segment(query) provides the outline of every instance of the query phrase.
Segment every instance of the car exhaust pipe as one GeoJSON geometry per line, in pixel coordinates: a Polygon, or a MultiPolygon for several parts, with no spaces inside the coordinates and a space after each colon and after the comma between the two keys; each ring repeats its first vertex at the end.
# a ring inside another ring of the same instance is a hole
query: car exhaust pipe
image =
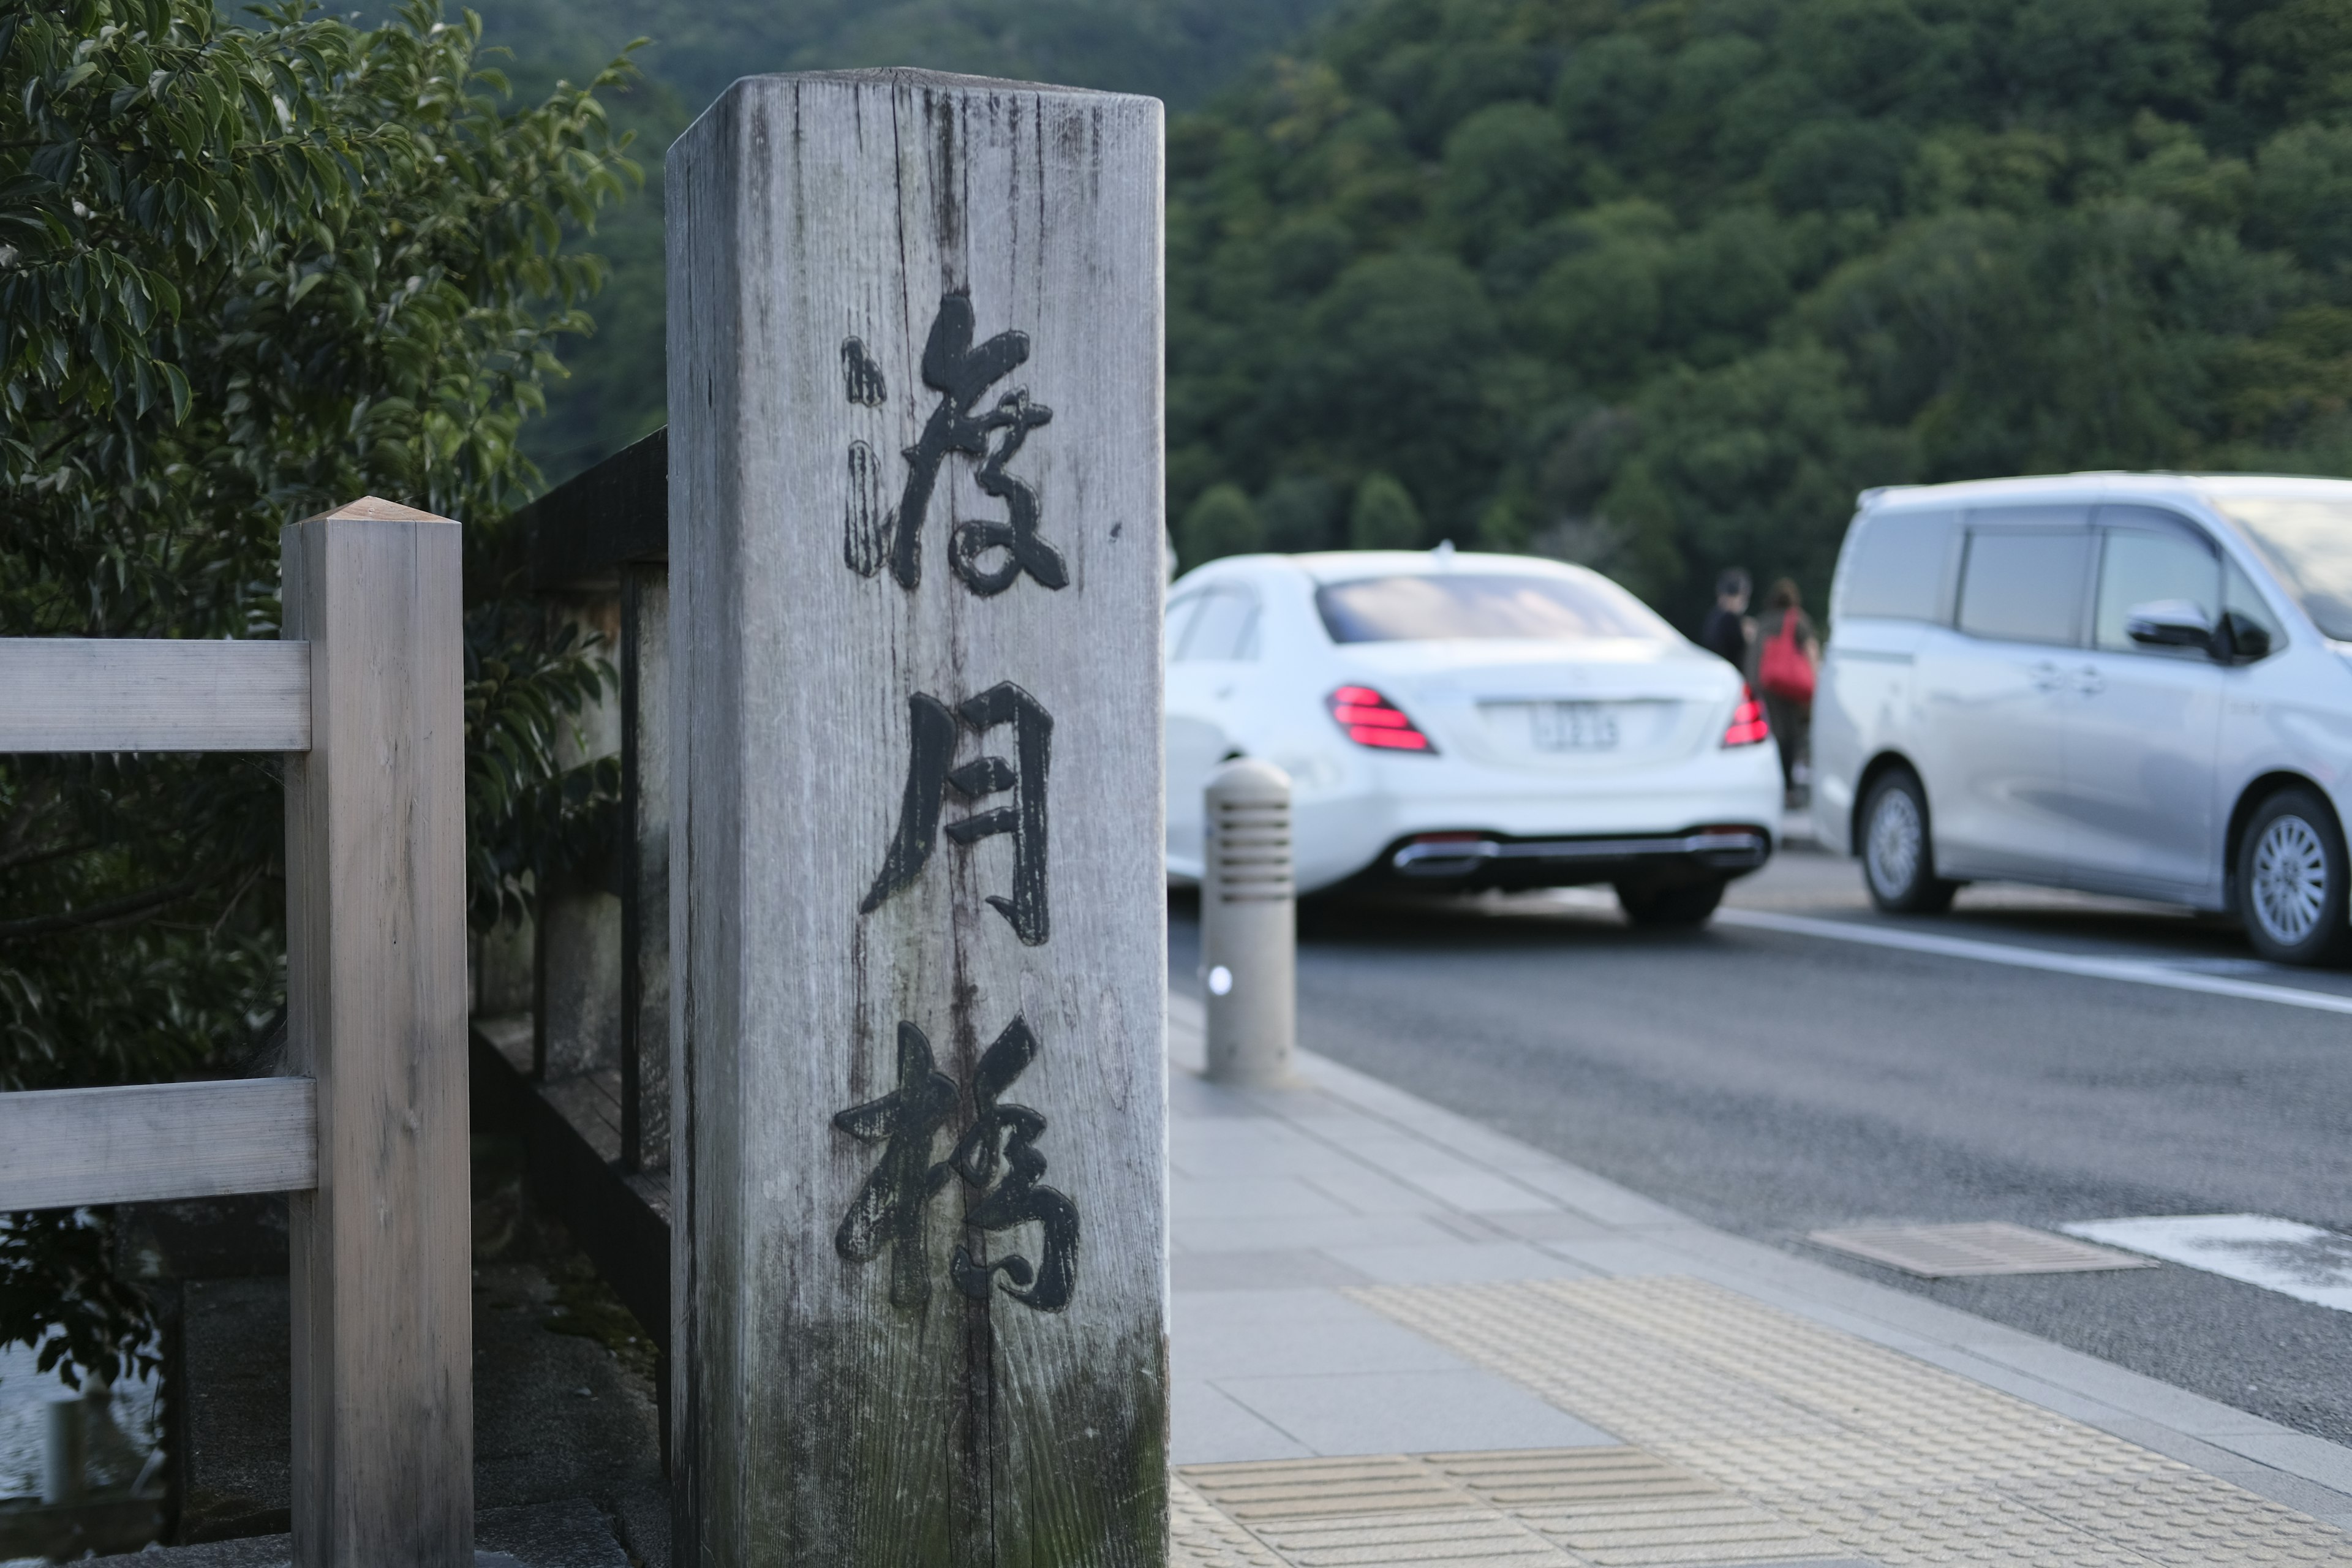
{"type": "Polygon", "coordinates": [[[1202,971],[1206,993],[1206,1074],[1213,1082],[1271,1088],[1291,1082],[1296,1016],[1296,910],[1291,821],[1291,781],[1282,770],[1260,760],[1240,759],[1224,763],[1210,774],[1205,790],[1205,837],[1202,893],[1202,971]]]}

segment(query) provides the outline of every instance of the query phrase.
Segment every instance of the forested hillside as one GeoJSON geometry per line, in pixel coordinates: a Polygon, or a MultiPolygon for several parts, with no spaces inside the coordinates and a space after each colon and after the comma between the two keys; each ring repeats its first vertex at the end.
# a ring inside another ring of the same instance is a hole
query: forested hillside
{"type": "Polygon", "coordinates": [[[2315,0],[1371,0],[1214,108],[1172,126],[1171,153],[1171,505],[1187,556],[1389,537],[1536,548],[1599,564],[1686,617],[1722,563],[1797,574],[1818,599],[1857,489],[1888,481],[2108,467],[2352,469],[2352,5],[2315,0]]]}
{"type": "Polygon", "coordinates": [[[1331,0],[473,0],[489,45],[509,51],[499,63],[525,92],[544,92],[560,78],[584,82],[635,37],[649,40],[635,56],[642,79],[606,97],[621,127],[635,132],[647,185],[622,212],[605,218],[589,246],[612,262],[610,282],[592,308],[598,332],[563,355],[572,374],[551,392],[549,417],[527,427],[526,445],[551,479],[558,480],[663,422],[661,161],[670,141],[735,78],[758,72],[904,65],[1153,94],[1178,110],[1192,107],[1330,6],[1331,0]]]}

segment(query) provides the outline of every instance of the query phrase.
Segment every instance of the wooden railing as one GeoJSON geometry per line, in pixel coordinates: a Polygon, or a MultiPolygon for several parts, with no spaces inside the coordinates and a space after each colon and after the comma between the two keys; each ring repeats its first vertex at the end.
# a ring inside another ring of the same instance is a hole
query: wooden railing
{"type": "Polygon", "coordinates": [[[286,753],[289,996],[285,1078],[0,1094],[0,1211],[281,1191],[290,1194],[294,1554],[299,1568],[457,1568],[472,1563],[472,1429],[460,531],[449,521],[369,498],[288,528],[283,535],[284,641],[0,640],[0,752],[266,751],[286,753]]]}

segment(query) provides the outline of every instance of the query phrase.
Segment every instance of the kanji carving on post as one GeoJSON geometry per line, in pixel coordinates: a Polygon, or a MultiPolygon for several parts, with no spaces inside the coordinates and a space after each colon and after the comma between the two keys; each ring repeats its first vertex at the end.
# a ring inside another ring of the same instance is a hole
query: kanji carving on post
{"type": "Polygon", "coordinates": [[[908,698],[909,733],[908,766],[898,821],[880,871],[860,905],[860,914],[870,913],[914,881],[926,868],[940,832],[965,847],[991,836],[1008,835],[1013,839],[1014,865],[1011,896],[990,895],[986,901],[1009,921],[1024,945],[1041,945],[1050,936],[1050,913],[1045,877],[1047,850],[1047,789],[1053,720],[1032,695],[1008,680],[964,701],[952,710],[937,698],[918,691],[908,698]],[[1013,764],[990,754],[959,766],[954,760],[960,725],[981,733],[1009,723],[1014,731],[1013,764]],[[940,827],[946,794],[951,789],[968,800],[1013,792],[1014,804],[978,812],[940,827]]]}
{"type": "Polygon", "coordinates": [[[1076,1278],[1078,1215],[1069,1197],[1039,1183],[1047,1163],[1034,1146],[1046,1129],[1045,1118],[1030,1108],[1001,1102],[1000,1097],[1036,1055],[1039,1044],[1023,1018],[1016,1016],[980,1058],[972,1079],[973,1120],[957,1143],[950,1163],[963,1182],[985,1194],[965,1213],[966,1226],[985,1233],[1005,1232],[1033,1222],[1041,1227],[1042,1242],[1037,1263],[1012,1254],[988,1262],[976,1258],[967,1246],[956,1248],[950,1274],[964,1296],[980,1300],[989,1296],[992,1276],[1001,1272],[1017,1288],[1004,1292],[1014,1300],[1041,1310],[1058,1310],[1068,1302],[1076,1278]]]}
{"type": "Polygon", "coordinates": [[[884,1143],[884,1152],[835,1232],[835,1247],[845,1259],[866,1263],[888,1249],[892,1254],[890,1296],[894,1306],[919,1306],[929,1299],[929,1280],[921,1252],[924,1209],[929,1196],[945,1179],[944,1168],[933,1166],[930,1155],[935,1134],[954,1110],[960,1093],[954,1082],[938,1071],[929,1041],[913,1024],[901,1022],[898,1030],[896,1086],[888,1095],[837,1113],[834,1125],[862,1142],[884,1143]]]}
{"type": "MultiPolygon", "coordinates": [[[[974,345],[974,315],[969,295],[955,291],[942,297],[921,357],[922,380],[941,395],[916,445],[902,451],[908,468],[898,506],[879,532],[887,534],[887,561],[895,581],[910,591],[921,583],[922,536],[941,468],[950,452],[982,459],[975,479],[982,490],[1006,506],[1004,519],[967,519],[955,523],[949,542],[950,566],[971,591],[985,598],[1002,593],[1024,573],[1049,590],[1066,587],[1069,574],[1060,552],[1039,535],[1040,504],[1034,489],[1004,470],[1033,430],[1051,421],[1052,409],[1032,400],[1025,387],[1006,392],[984,413],[975,412],[986,391],[1027,360],[1031,348],[1026,333],[1008,330],[974,345]]],[[[883,376],[854,337],[843,345],[848,400],[872,406],[884,401],[883,376]]],[[[848,563],[864,576],[879,573],[885,552],[852,544],[845,553],[848,563]]],[[[865,504],[856,488],[864,471],[853,455],[852,516],[865,504]]]]}
{"type": "Polygon", "coordinates": [[[962,1096],[955,1081],[939,1071],[929,1038],[911,1022],[898,1025],[896,1084],[889,1094],[835,1114],[835,1126],[862,1142],[884,1144],[884,1151],[835,1232],[835,1249],[846,1260],[862,1264],[891,1252],[890,1300],[897,1308],[918,1308],[929,1303],[932,1285],[922,1245],[927,1205],[954,1176],[978,1194],[962,1217],[967,1229],[985,1237],[1038,1226],[1037,1260],[1016,1254],[984,1258],[969,1241],[954,1249],[948,1272],[961,1294],[974,1300],[987,1300],[999,1273],[1011,1284],[1004,1296],[1040,1311],[1057,1311],[1068,1304],[1076,1282],[1079,1230],[1077,1209],[1066,1194],[1041,1184],[1047,1162],[1036,1146],[1047,1128],[1046,1119],[1031,1108],[1004,1102],[1002,1097],[1038,1053],[1038,1042],[1024,1018],[1016,1016],[982,1054],[971,1078],[971,1116],[946,1162],[931,1163],[936,1139],[962,1096]]]}

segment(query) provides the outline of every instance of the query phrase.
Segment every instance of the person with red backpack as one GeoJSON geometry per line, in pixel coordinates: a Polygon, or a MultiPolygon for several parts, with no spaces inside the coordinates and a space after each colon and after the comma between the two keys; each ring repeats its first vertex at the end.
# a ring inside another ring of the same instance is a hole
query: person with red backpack
{"type": "Polygon", "coordinates": [[[1792,808],[1802,805],[1809,779],[1808,750],[1811,712],[1822,650],[1814,629],[1801,607],[1798,587],[1791,578],[1782,577],[1769,590],[1768,612],[1762,626],[1757,676],[1780,758],[1788,805],[1792,808]]]}

